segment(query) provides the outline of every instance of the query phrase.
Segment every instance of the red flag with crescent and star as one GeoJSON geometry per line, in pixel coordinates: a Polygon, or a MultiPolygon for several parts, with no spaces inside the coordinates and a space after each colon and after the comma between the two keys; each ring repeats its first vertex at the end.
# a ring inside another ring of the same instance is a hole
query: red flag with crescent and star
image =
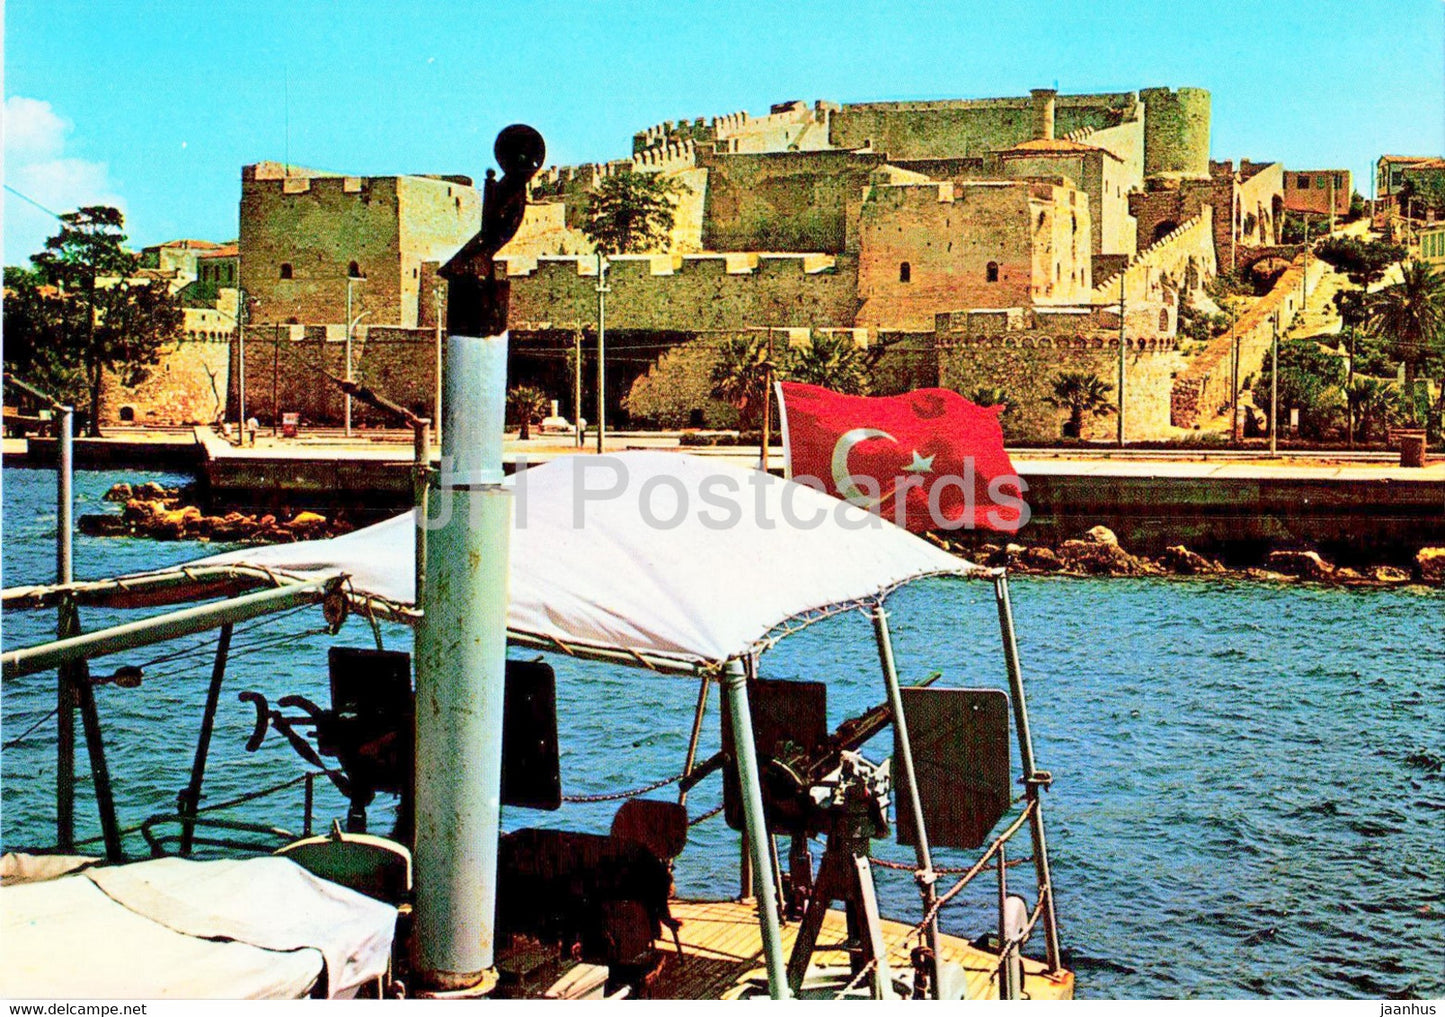
{"type": "Polygon", "coordinates": [[[886,517],[916,533],[927,530],[984,529],[1015,533],[1029,518],[1022,495],[1026,489],[1005,451],[999,417],[1004,406],[980,407],[952,390],[929,388],[887,397],[848,396],[815,385],[779,381],[778,390],[788,476],[886,517]]]}

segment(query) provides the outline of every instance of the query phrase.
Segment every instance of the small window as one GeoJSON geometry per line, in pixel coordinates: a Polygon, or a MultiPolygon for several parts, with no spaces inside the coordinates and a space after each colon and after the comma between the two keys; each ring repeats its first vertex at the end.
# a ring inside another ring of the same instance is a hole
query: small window
{"type": "Polygon", "coordinates": [[[899,268],[899,279],[900,283],[907,283],[911,281],[911,267],[909,262],[901,262],[899,268]]]}
{"type": "Polygon", "coordinates": [[[283,280],[289,280],[293,278],[293,271],[291,263],[281,263],[279,273],[279,278],[283,280]]]}
{"type": "Polygon", "coordinates": [[[1159,330],[1162,332],[1167,332],[1169,324],[1169,317],[1167,309],[1161,309],[1159,317],[1159,330]]]}
{"type": "Polygon", "coordinates": [[[997,262],[990,261],[986,267],[986,281],[990,283],[994,283],[999,281],[999,267],[997,262]]]}
{"type": "Polygon", "coordinates": [[[348,276],[351,278],[361,278],[362,276],[358,263],[353,260],[348,264],[348,276]]]}
{"type": "Polygon", "coordinates": [[[123,422],[134,422],[135,418],[135,409],[131,406],[122,406],[119,410],[119,419],[123,422]]]}
{"type": "Polygon", "coordinates": [[[1310,189],[1311,185],[1311,178],[1308,176],[1302,175],[1297,178],[1297,185],[1300,190],[1310,189]]]}

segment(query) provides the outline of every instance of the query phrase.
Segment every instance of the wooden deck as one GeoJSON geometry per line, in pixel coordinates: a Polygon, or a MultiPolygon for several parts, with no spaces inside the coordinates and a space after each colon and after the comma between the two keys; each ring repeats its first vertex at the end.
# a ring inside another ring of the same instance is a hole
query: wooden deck
{"type": "MultiPolygon", "coordinates": [[[[656,944],[667,958],[650,991],[652,998],[691,999],[720,999],[735,995],[743,984],[763,974],[765,966],[755,905],[728,900],[715,902],[673,901],[671,913],[683,923],[679,934],[684,956],[678,957],[675,944],[666,936],[656,944]]],[[[997,957],[972,947],[967,941],[947,935],[941,937],[943,957],[965,967],[969,999],[998,999],[998,987],[994,972],[997,957]]],[[[1075,976],[1065,970],[1049,976],[1041,963],[1024,958],[1024,997],[1035,999],[1072,999],[1075,976]]],[[[845,919],[841,911],[829,911],[814,963],[847,965],[847,956],[839,947],[846,937],[845,919]]],[[[909,969],[909,926],[884,919],[884,936],[895,971],[909,969]]],[[[798,926],[794,921],[783,926],[782,934],[785,957],[791,950],[798,926]]]]}

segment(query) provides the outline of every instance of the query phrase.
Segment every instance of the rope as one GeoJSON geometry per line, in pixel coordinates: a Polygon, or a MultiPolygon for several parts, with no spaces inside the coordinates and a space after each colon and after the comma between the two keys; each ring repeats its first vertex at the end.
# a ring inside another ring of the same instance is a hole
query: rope
{"type": "Polygon", "coordinates": [[[23,733],[15,738],[2,744],[4,749],[10,749],[15,747],[24,741],[29,735],[33,733],[46,722],[54,717],[58,714],[60,708],[56,707],[47,714],[42,717],[23,733]]]}
{"type": "MultiPolygon", "coordinates": [[[[869,860],[871,865],[886,869],[909,872],[916,875],[921,872],[915,864],[897,862],[871,856],[869,860]]],[[[956,875],[968,872],[971,867],[965,866],[936,866],[932,866],[932,872],[937,875],[956,875]]],[[[1020,858],[1008,860],[1006,864],[1009,868],[1033,862],[1032,855],[1020,858]]]]}
{"type": "Polygon", "coordinates": [[[721,813],[725,807],[722,803],[712,809],[694,818],[689,820],[689,827],[696,826],[709,819],[721,813]]]}
{"type": "Polygon", "coordinates": [[[680,781],[688,773],[684,772],[635,789],[615,792],[586,795],[563,796],[562,801],[570,803],[594,803],[616,801],[635,797],[680,781]]]}

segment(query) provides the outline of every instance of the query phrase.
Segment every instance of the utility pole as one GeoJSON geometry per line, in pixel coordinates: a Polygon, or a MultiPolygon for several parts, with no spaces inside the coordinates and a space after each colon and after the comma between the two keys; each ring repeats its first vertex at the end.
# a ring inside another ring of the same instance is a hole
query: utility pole
{"type": "MultiPolygon", "coordinates": [[[[348,272],[347,279],[346,302],[345,367],[345,378],[348,383],[353,382],[352,342],[355,323],[360,320],[360,315],[356,319],[352,319],[353,297],[353,284],[359,281],[365,281],[365,276],[356,276],[348,272]]],[[[344,418],[345,434],[348,438],[352,436],[352,396],[347,392],[344,401],[344,418]]]]}
{"type": "Polygon", "coordinates": [[[1271,360],[1271,397],[1269,426],[1270,436],[1270,448],[1271,456],[1277,455],[1278,393],[1278,356],[1279,334],[1279,313],[1277,310],[1273,318],[1271,360]]]}
{"type": "Polygon", "coordinates": [[[1346,331],[1349,347],[1349,351],[1347,363],[1347,378],[1345,390],[1347,409],[1347,440],[1349,449],[1353,449],[1355,445],[1355,426],[1353,386],[1355,359],[1355,334],[1353,325],[1348,325],[1346,331]]]}
{"type": "Polygon", "coordinates": [[[1230,309],[1230,332],[1232,355],[1232,399],[1231,436],[1233,444],[1237,447],[1241,439],[1238,413],[1239,405],[1240,383],[1239,372],[1240,360],[1239,339],[1236,327],[1237,315],[1230,309]]]}
{"type": "Polygon", "coordinates": [[[1125,352],[1126,347],[1125,332],[1125,279],[1127,267],[1120,271],[1119,296],[1118,377],[1117,443],[1120,448],[1125,447],[1125,371],[1126,367],[1125,352]]]}
{"type": "Polygon", "coordinates": [[[432,440],[439,440],[442,424],[444,333],[443,300],[444,290],[442,281],[438,278],[434,284],[434,294],[436,319],[435,384],[432,431],[432,440]]]}
{"type": "Polygon", "coordinates": [[[605,416],[605,295],[609,290],[606,284],[607,261],[603,252],[599,249],[597,257],[598,357],[597,373],[598,381],[597,408],[597,452],[600,456],[604,451],[605,416]]]}
{"type": "Polygon", "coordinates": [[[584,444],[584,433],[582,423],[583,401],[582,389],[583,379],[583,369],[582,360],[583,356],[582,331],[580,326],[574,330],[574,401],[574,417],[575,445],[580,450],[584,444]]]}
{"type": "Polygon", "coordinates": [[[238,391],[238,418],[237,422],[238,438],[238,446],[244,444],[246,396],[245,376],[246,354],[245,349],[244,330],[248,309],[245,293],[240,288],[238,283],[237,332],[238,342],[238,360],[237,369],[238,391]]]}
{"type": "Polygon", "coordinates": [[[770,326],[767,333],[767,352],[764,367],[765,383],[761,435],[760,468],[762,472],[767,473],[769,468],[769,449],[771,433],[771,427],[773,372],[773,331],[770,326]]]}

